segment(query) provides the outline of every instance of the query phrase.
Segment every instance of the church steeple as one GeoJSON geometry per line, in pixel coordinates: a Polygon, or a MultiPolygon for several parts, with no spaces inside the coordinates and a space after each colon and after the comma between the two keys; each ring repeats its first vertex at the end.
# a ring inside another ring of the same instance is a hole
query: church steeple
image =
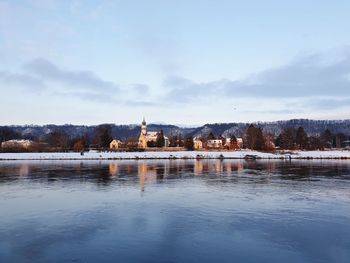
{"type": "Polygon", "coordinates": [[[145,117],[143,117],[143,119],[141,127],[141,133],[145,135],[146,135],[147,131],[147,127],[145,119],[145,117]]]}

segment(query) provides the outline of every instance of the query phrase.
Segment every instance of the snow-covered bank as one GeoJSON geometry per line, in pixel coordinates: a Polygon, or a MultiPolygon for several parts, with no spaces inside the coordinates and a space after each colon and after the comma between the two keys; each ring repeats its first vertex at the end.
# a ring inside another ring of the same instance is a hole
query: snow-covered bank
{"type": "Polygon", "coordinates": [[[265,153],[247,150],[243,150],[241,151],[229,152],[225,151],[221,152],[205,151],[161,152],[85,152],[83,156],[82,154],[73,152],[65,153],[56,152],[58,153],[0,153],[0,160],[106,160],[113,159],[111,160],[126,159],[173,159],[177,158],[182,159],[193,159],[197,158],[210,159],[225,158],[230,159],[243,159],[248,155],[263,159],[350,159],[350,151],[294,151],[287,154],[279,153],[275,154],[271,153],[265,153]]]}

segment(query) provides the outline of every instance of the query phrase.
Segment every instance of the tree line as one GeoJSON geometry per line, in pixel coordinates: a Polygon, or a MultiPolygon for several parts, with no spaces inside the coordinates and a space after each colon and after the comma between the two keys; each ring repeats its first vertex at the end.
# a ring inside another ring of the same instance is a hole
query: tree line
{"type": "MultiPolygon", "coordinates": [[[[302,126],[295,128],[283,128],[277,136],[273,134],[266,132],[260,127],[250,124],[246,129],[245,133],[241,134],[243,141],[243,147],[260,151],[273,151],[277,149],[290,150],[323,150],[327,148],[340,148],[346,146],[346,142],[349,142],[349,136],[342,133],[332,133],[328,128],[318,135],[312,134],[307,134],[302,126]]],[[[63,129],[58,129],[51,132],[44,138],[35,140],[37,143],[28,151],[75,151],[80,152],[89,149],[105,150],[109,149],[109,143],[113,140],[112,131],[112,125],[108,124],[103,124],[95,127],[93,133],[87,133],[77,136],[71,136],[63,129]]],[[[193,150],[193,136],[189,134],[185,135],[178,133],[169,135],[169,147],[183,147],[188,150],[193,150]]],[[[27,136],[22,136],[9,127],[0,127],[0,143],[6,141],[14,139],[33,139],[32,135],[27,136]]],[[[222,140],[222,144],[229,149],[237,149],[237,141],[234,134],[230,134],[230,145],[225,144],[227,139],[220,135],[216,137],[212,132],[200,138],[204,144],[209,140],[216,139],[222,140]]],[[[129,150],[136,150],[138,147],[138,138],[132,137],[124,141],[124,147],[129,150]]],[[[162,129],[158,134],[156,142],[149,142],[148,147],[164,147],[164,133],[162,129]]]]}
{"type": "Polygon", "coordinates": [[[281,133],[276,137],[273,135],[268,133],[264,133],[262,129],[251,124],[247,129],[244,138],[244,147],[255,150],[270,151],[275,149],[292,150],[323,150],[327,148],[340,148],[346,146],[344,143],[348,140],[348,136],[342,133],[333,134],[329,129],[324,130],[320,135],[308,135],[305,131],[303,127],[293,128],[286,128],[282,129],[281,133]]]}
{"type": "MultiPolygon", "coordinates": [[[[65,131],[61,129],[55,130],[48,134],[45,138],[39,139],[34,138],[35,142],[27,151],[69,151],[73,150],[78,152],[86,150],[90,148],[99,149],[105,149],[109,148],[109,143],[113,140],[112,135],[112,126],[108,124],[101,124],[103,125],[96,126],[92,134],[86,133],[82,135],[74,137],[70,135],[65,131]]],[[[34,136],[22,136],[14,131],[8,127],[0,127],[0,143],[10,140],[17,139],[28,139],[32,140],[34,136]]],[[[12,149],[15,151],[18,149],[12,149]]]]}

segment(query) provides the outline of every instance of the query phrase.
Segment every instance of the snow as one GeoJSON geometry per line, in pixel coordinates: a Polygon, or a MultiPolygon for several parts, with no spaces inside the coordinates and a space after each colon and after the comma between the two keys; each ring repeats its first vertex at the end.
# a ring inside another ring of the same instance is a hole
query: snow
{"type": "Polygon", "coordinates": [[[277,154],[269,153],[265,153],[247,150],[243,150],[239,151],[222,151],[224,152],[216,151],[181,151],[173,152],[169,151],[165,152],[99,152],[95,151],[85,152],[83,156],[79,153],[73,152],[62,153],[58,152],[49,153],[0,153],[0,160],[97,160],[120,159],[169,159],[178,158],[185,159],[206,158],[210,159],[221,158],[234,158],[241,159],[248,155],[253,155],[263,159],[313,159],[350,159],[350,151],[343,151],[339,150],[331,151],[297,151],[289,152],[285,154],[281,153],[277,154]]]}

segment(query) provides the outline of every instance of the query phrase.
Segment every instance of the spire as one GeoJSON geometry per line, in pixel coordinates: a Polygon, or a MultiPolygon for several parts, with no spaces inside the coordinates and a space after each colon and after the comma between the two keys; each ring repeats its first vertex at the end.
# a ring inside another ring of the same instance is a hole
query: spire
{"type": "Polygon", "coordinates": [[[143,117],[142,125],[146,125],[145,117],[143,117]]]}

